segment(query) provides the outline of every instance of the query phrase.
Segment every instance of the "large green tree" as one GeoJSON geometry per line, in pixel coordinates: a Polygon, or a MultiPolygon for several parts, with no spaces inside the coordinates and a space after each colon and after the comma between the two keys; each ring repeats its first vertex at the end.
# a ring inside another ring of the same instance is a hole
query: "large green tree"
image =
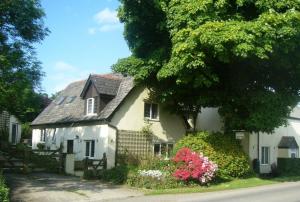
{"type": "Polygon", "coordinates": [[[286,119],[295,105],[299,101],[300,75],[300,1],[296,0],[159,0],[120,0],[119,16],[125,27],[124,35],[133,54],[128,58],[121,59],[114,65],[113,70],[134,76],[137,82],[151,87],[155,98],[163,103],[173,111],[184,116],[191,114],[195,116],[202,107],[218,107],[225,124],[226,130],[239,129],[255,132],[271,132],[277,127],[286,123],[286,119]]]}
{"type": "Polygon", "coordinates": [[[25,119],[27,112],[31,113],[36,104],[35,99],[40,95],[34,92],[39,90],[40,80],[43,74],[41,71],[40,63],[36,58],[33,45],[36,43],[41,42],[48,33],[48,29],[44,27],[43,18],[45,14],[42,9],[39,0],[1,0],[0,3],[0,111],[5,110],[23,119],[25,119]]]}

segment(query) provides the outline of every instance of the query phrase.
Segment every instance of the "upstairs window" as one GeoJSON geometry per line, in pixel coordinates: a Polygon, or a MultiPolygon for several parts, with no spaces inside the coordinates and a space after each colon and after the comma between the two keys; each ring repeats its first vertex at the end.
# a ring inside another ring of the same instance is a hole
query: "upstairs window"
{"type": "Polygon", "coordinates": [[[94,98],[88,98],[86,104],[87,105],[86,108],[87,115],[93,115],[94,113],[94,105],[95,103],[94,98]]]}
{"type": "Polygon", "coordinates": [[[150,103],[144,103],[144,118],[154,120],[158,120],[158,104],[150,103]]]}

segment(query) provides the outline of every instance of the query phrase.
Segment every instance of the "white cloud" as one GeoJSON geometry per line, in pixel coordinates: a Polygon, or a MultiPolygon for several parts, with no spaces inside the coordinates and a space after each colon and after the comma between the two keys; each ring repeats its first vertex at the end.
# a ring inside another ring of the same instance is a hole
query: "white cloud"
{"type": "Polygon", "coordinates": [[[100,24],[114,24],[119,23],[119,20],[117,16],[117,11],[110,10],[109,8],[105,8],[105,9],[100,11],[96,14],[95,14],[94,18],[97,23],[100,24]]]}
{"type": "Polygon", "coordinates": [[[59,61],[57,62],[56,62],[54,66],[55,70],[61,71],[65,71],[76,70],[77,68],[63,61],[59,61]]]}
{"type": "Polygon", "coordinates": [[[100,26],[98,27],[93,27],[88,29],[88,33],[91,35],[93,35],[97,33],[98,32],[105,32],[114,31],[119,29],[122,28],[122,25],[119,20],[117,16],[117,11],[111,10],[109,8],[105,8],[94,15],[94,18],[95,22],[100,26]]]}
{"type": "Polygon", "coordinates": [[[48,79],[52,81],[52,87],[51,91],[56,92],[62,90],[67,87],[66,86],[75,81],[86,79],[90,73],[90,70],[78,68],[73,65],[68,63],[64,61],[57,61],[54,65],[54,71],[49,75],[48,79]]]}
{"type": "Polygon", "coordinates": [[[120,28],[121,28],[121,24],[112,24],[114,25],[110,24],[106,24],[108,25],[104,25],[99,28],[99,31],[102,32],[107,32],[116,30],[120,28]]]}

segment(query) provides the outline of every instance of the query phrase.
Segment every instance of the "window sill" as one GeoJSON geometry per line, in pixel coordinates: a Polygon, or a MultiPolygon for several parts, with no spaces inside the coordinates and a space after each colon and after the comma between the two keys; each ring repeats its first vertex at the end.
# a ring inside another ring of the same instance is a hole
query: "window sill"
{"type": "Polygon", "coordinates": [[[144,117],[144,121],[158,122],[161,121],[159,119],[155,119],[147,118],[144,117]]]}
{"type": "Polygon", "coordinates": [[[89,117],[90,116],[97,116],[97,114],[95,113],[91,114],[88,114],[84,115],[89,117]]]}

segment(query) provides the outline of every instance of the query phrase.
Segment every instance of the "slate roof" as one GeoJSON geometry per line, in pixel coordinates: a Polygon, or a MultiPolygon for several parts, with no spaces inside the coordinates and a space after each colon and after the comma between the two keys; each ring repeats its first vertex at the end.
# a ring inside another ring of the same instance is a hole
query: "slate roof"
{"type": "Polygon", "coordinates": [[[280,144],[279,142],[278,148],[293,148],[291,149],[299,148],[299,147],[295,139],[295,137],[291,136],[283,136],[281,139],[280,144]]]}
{"type": "Polygon", "coordinates": [[[98,92],[100,94],[110,95],[115,96],[117,93],[121,82],[123,77],[119,74],[109,74],[103,75],[93,74],[95,75],[90,75],[90,76],[84,87],[83,91],[87,88],[90,81],[92,81],[98,92]]]}
{"type": "Polygon", "coordinates": [[[42,125],[64,123],[73,123],[86,121],[90,121],[105,120],[109,119],[117,108],[133,88],[134,86],[133,77],[124,77],[118,74],[108,74],[104,75],[92,75],[88,78],[95,79],[95,84],[98,84],[97,89],[104,94],[111,93],[108,95],[116,95],[104,108],[98,115],[92,116],[86,116],[84,113],[84,100],[80,96],[85,85],[87,80],[78,81],[70,84],[60,93],[58,99],[65,97],[64,101],[60,104],[58,104],[57,100],[53,101],[50,105],[41,112],[37,118],[33,121],[31,125],[42,125]],[[70,103],[67,103],[66,99],[76,96],[74,100],[70,103]]]}

